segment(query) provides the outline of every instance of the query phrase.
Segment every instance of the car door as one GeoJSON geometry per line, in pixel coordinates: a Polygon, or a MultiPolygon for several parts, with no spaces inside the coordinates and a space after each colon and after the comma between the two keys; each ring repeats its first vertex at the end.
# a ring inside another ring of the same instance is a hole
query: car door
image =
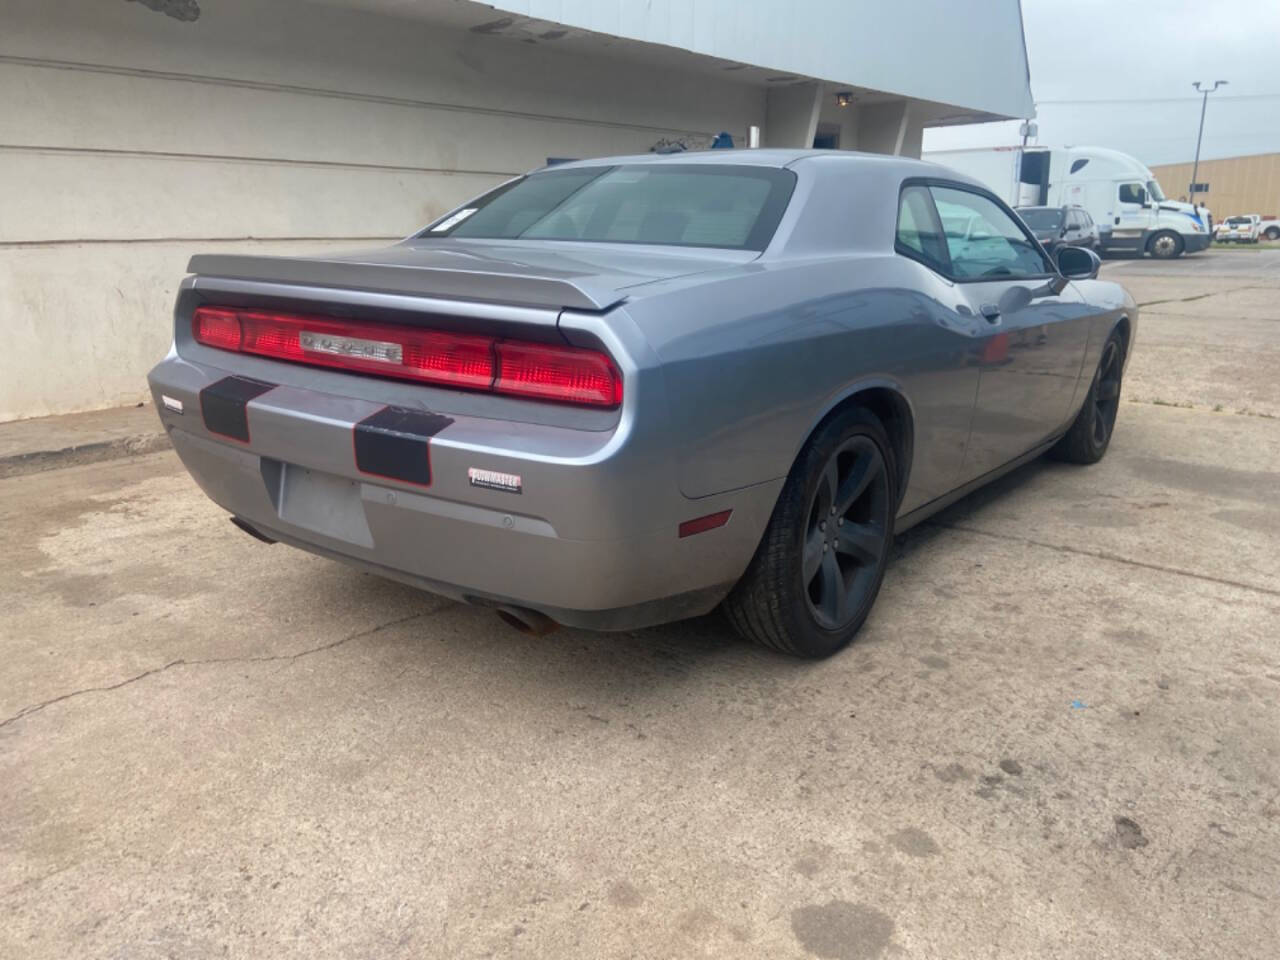
{"type": "Polygon", "coordinates": [[[1062,278],[1015,216],[992,195],[971,186],[933,182],[929,188],[944,229],[950,275],[980,324],[973,329],[977,350],[971,355],[979,370],[978,389],[961,474],[961,483],[979,477],[1026,453],[1061,431],[1069,418],[1088,341],[1092,310],[1069,282],[1062,278]]]}
{"type": "Polygon", "coordinates": [[[1067,245],[1073,245],[1077,243],[1078,239],[1078,221],[1074,211],[1067,208],[1064,212],[1064,222],[1062,234],[1062,242],[1067,245]]]}
{"type": "Polygon", "coordinates": [[[1076,211],[1082,223],[1082,244],[1092,249],[1097,250],[1099,243],[1099,236],[1097,228],[1090,215],[1084,210],[1076,211]]]}
{"type": "Polygon", "coordinates": [[[1083,219],[1080,211],[1076,210],[1068,210],[1069,220],[1068,243],[1072,245],[1081,246],[1087,244],[1087,237],[1083,219]]]}

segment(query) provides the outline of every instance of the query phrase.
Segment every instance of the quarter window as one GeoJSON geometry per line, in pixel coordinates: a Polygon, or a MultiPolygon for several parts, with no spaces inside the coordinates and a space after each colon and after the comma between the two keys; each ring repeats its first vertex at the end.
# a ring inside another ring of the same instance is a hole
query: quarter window
{"type": "Polygon", "coordinates": [[[909,186],[901,194],[896,240],[899,250],[944,274],[948,272],[946,246],[928,190],[921,186],[909,186]]]}
{"type": "Polygon", "coordinates": [[[1038,247],[1017,222],[990,198],[973,192],[934,185],[930,188],[943,229],[953,277],[960,279],[990,278],[998,279],[1040,276],[1053,272],[1038,247]]]}

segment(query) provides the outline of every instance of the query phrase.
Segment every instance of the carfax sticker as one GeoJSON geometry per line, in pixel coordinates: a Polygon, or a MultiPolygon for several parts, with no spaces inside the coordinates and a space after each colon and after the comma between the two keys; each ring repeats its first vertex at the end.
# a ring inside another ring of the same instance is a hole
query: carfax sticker
{"type": "Polygon", "coordinates": [[[474,214],[478,208],[466,208],[455,213],[431,228],[431,232],[441,232],[446,231],[459,223],[474,214]]]}
{"type": "Polygon", "coordinates": [[[522,494],[522,479],[520,475],[476,468],[468,468],[468,479],[471,486],[479,487],[517,494],[522,494]]]}

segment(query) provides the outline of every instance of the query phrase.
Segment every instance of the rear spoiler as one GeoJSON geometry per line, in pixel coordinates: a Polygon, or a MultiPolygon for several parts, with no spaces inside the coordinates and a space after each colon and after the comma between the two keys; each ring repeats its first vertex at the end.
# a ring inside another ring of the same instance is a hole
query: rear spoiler
{"type": "Polygon", "coordinates": [[[375,292],[499,303],[513,305],[603,311],[621,301],[615,290],[594,294],[573,280],[529,274],[384,264],[337,259],[208,254],[194,255],[188,263],[188,272],[203,276],[371,291],[375,292]]]}

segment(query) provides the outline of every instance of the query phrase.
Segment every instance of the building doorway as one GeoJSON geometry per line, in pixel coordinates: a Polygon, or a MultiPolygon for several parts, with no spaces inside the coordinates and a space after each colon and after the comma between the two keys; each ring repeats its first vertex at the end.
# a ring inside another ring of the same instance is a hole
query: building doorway
{"type": "Polygon", "coordinates": [[[830,123],[818,123],[813,142],[813,147],[817,149],[839,149],[841,128],[838,124],[830,123]]]}

